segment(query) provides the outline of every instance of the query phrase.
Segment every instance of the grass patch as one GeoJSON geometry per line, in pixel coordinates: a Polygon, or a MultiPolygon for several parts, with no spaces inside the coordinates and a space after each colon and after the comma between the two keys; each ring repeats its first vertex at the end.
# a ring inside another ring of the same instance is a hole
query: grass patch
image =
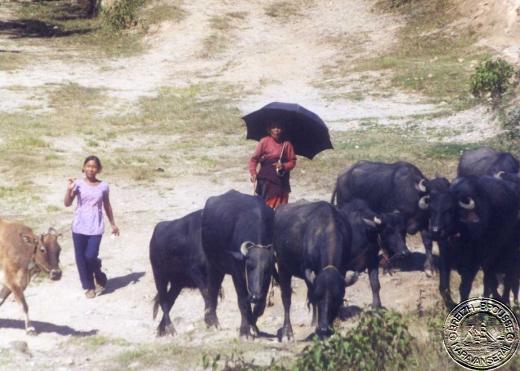
{"type": "Polygon", "coordinates": [[[65,49],[65,53],[59,53],[59,59],[66,58],[68,50],[73,53],[69,58],[77,58],[77,52],[87,53],[90,59],[94,57],[100,58],[129,56],[138,54],[144,50],[144,46],[141,41],[152,25],[168,20],[177,22],[183,19],[186,14],[180,7],[180,0],[167,3],[160,1],[147,1],[147,6],[136,11],[137,22],[132,29],[122,32],[114,32],[101,16],[92,19],[88,18],[81,7],[66,0],[59,0],[55,1],[29,2],[20,3],[16,9],[17,21],[20,26],[14,27],[11,31],[15,37],[26,43],[34,39],[45,39],[46,44],[54,49],[65,49]]]}
{"type": "Polygon", "coordinates": [[[264,11],[267,16],[274,18],[280,21],[286,21],[291,18],[301,16],[303,11],[307,9],[314,4],[314,0],[299,0],[297,1],[276,1],[269,4],[264,7],[264,11]]]}
{"type": "Polygon", "coordinates": [[[245,19],[248,14],[245,12],[230,12],[220,16],[214,16],[210,18],[209,25],[211,32],[203,41],[202,49],[198,55],[201,58],[213,58],[226,50],[233,40],[232,33],[237,26],[239,22],[245,19]]]}
{"type": "MultiPolygon", "coordinates": [[[[406,24],[400,30],[398,34],[398,41],[395,46],[380,54],[356,60],[340,58],[335,65],[326,67],[324,71],[326,78],[344,77],[356,72],[360,73],[368,71],[390,71],[392,86],[414,92],[418,92],[432,98],[433,102],[447,101],[456,110],[467,108],[477,103],[469,94],[469,82],[476,60],[482,58],[485,53],[480,50],[476,50],[473,46],[477,40],[476,35],[471,29],[455,30],[451,23],[461,16],[454,9],[449,0],[437,0],[431,1],[419,0],[406,3],[396,8],[389,9],[388,2],[379,2],[385,11],[395,11],[406,17],[406,24]]],[[[341,44],[342,40],[335,42],[341,44]]]]}
{"type": "Polygon", "coordinates": [[[75,347],[86,348],[92,352],[99,348],[111,345],[114,345],[122,347],[126,347],[131,346],[131,343],[122,338],[113,338],[102,335],[94,335],[90,336],[74,336],[65,344],[75,347]]]}

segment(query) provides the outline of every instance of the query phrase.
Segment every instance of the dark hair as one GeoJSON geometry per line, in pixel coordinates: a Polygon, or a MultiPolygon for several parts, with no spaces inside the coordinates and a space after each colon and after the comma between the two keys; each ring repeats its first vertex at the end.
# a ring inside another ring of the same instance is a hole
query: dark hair
{"type": "Polygon", "coordinates": [[[279,121],[275,120],[268,120],[265,126],[268,131],[272,128],[274,127],[278,127],[282,129],[282,130],[284,129],[284,125],[279,121]]]}
{"type": "Polygon", "coordinates": [[[97,172],[101,172],[102,170],[102,166],[100,160],[97,156],[91,155],[84,160],[83,167],[90,161],[94,161],[95,162],[97,166],[99,171],[97,172]]]}

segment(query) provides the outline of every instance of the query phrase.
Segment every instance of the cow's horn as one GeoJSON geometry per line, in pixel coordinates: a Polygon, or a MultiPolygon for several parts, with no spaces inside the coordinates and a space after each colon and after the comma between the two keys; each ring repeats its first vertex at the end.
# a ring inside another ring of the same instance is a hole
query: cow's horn
{"type": "Polygon", "coordinates": [[[346,286],[350,286],[354,284],[358,279],[359,275],[358,272],[352,271],[347,271],[345,277],[345,282],[346,286]]]}
{"type": "Polygon", "coordinates": [[[305,272],[305,276],[308,282],[312,284],[313,284],[316,277],[315,273],[310,269],[306,269],[305,272]]]}
{"type": "Polygon", "coordinates": [[[273,244],[269,244],[264,246],[263,247],[267,249],[272,249],[273,248],[273,244]]]}
{"type": "Polygon", "coordinates": [[[468,197],[468,202],[466,203],[462,202],[464,201],[459,201],[458,203],[461,208],[468,210],[473,210],[475,207],[475,201],[470,197],[468,197]]]}
{"type": "Polygon", "coordinates": [[[382,224],[382,220],[376,216],[374,216],[373,220],[375,224],[380,225],[382,224]]]}
{"type": "Polygon", "coordinates": [[[55,235],[57,235],[58,234],[55,228],[51,227],[48,230],[48,234],[55,235]]]}
{"type": "Polygon", "coordinates": [[[419,199],[418,206],[419,204],[420,209],[425,210],[427,210],[428,209],[429,197],[427,194],[419,199]]]}
{"type": "Polygon", "coordinates": [[[240,247],[240,252],[245,256],[247,256],[248,250],[253,246],[254,246],[253,242],[250,241],[246,241],[242,243],[240,247]]]}
{"type": "Polygon", "coordinates": [[[503,175],[505,175],[505,172],[504,171],[500,171],[494,174],[495,179],[496,178],[499,179],[503,179],[503,175]]]}
{"type": "Polygon", "coordinates": [[[417,183],[416,184],[416,189],[420,191],[421,192],[426,192],[427,190],[427,189],[424,183],[425,183],[426,180],[423,178],[417,183]]]}

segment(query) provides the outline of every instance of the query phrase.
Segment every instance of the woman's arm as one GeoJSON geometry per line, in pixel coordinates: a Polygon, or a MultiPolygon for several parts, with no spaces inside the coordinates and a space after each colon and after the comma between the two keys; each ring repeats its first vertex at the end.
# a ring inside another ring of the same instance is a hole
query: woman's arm
{"type": "Polygon", "coordinates": [[[107,188],[107,191],[104,197],[103,203],[105,211],[111,225],[112,230],[112,234],[117,235],[119,235],[119,229],[115,223],[112,209],[109,198],[109,193],[107,188]]]}
{"type": "Polygon", "coordinates": [[[264,152],[263,145],[264,140],[260,140],[256,147],[256,148],[248,163],[248,167],[250,175],[250,179],[252,183],[256,181],[257,170],[257,166],[261,157],[262,156],[264,152]]]}
{"type": "Polygon", "coordinates": [[[64,203],[65,207],[69,207],[72,203],[75,197],[75,186],[73,178],[69,178],[67,184],[67,189],[64,198],[64,203]]]}

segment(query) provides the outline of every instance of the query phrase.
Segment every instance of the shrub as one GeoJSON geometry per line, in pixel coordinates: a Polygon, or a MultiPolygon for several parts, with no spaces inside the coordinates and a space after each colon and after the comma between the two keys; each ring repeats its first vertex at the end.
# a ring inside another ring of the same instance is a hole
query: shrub
{"type": "Polygon", "coordinates": [[[139,9],[144,5],[145,0],[117,0],[112,6],[102,10],[103,22],[112,30],[117,32],[137,26],[139,20],[138,13],[139,9]]]}
{"type": "Polygon", "coordinates": [[[486,94],[490,94],[493,100],[498,100],[511,84],[511,79],[514,73],[514,68],[506,61],[498,57],[496,60],[487,59],[479,64],[476,68],[474,73],[471,78],[470,85],[471,93],[476,97],[481,97],[486,94]]]}
{"type": "Polygon", "coordinates": [[[297,361],[294,368],[301,371],[312,370],[370,369],[375,370],[402,369],[409,365],[409,359],[414,341],[402,316],[398,312],[383,310],[370,310],[361,315],[359,324],[345,335],[335,334],[326,341],[314,340],[312,345],[305,348],[301,356],[297,361]]]}

